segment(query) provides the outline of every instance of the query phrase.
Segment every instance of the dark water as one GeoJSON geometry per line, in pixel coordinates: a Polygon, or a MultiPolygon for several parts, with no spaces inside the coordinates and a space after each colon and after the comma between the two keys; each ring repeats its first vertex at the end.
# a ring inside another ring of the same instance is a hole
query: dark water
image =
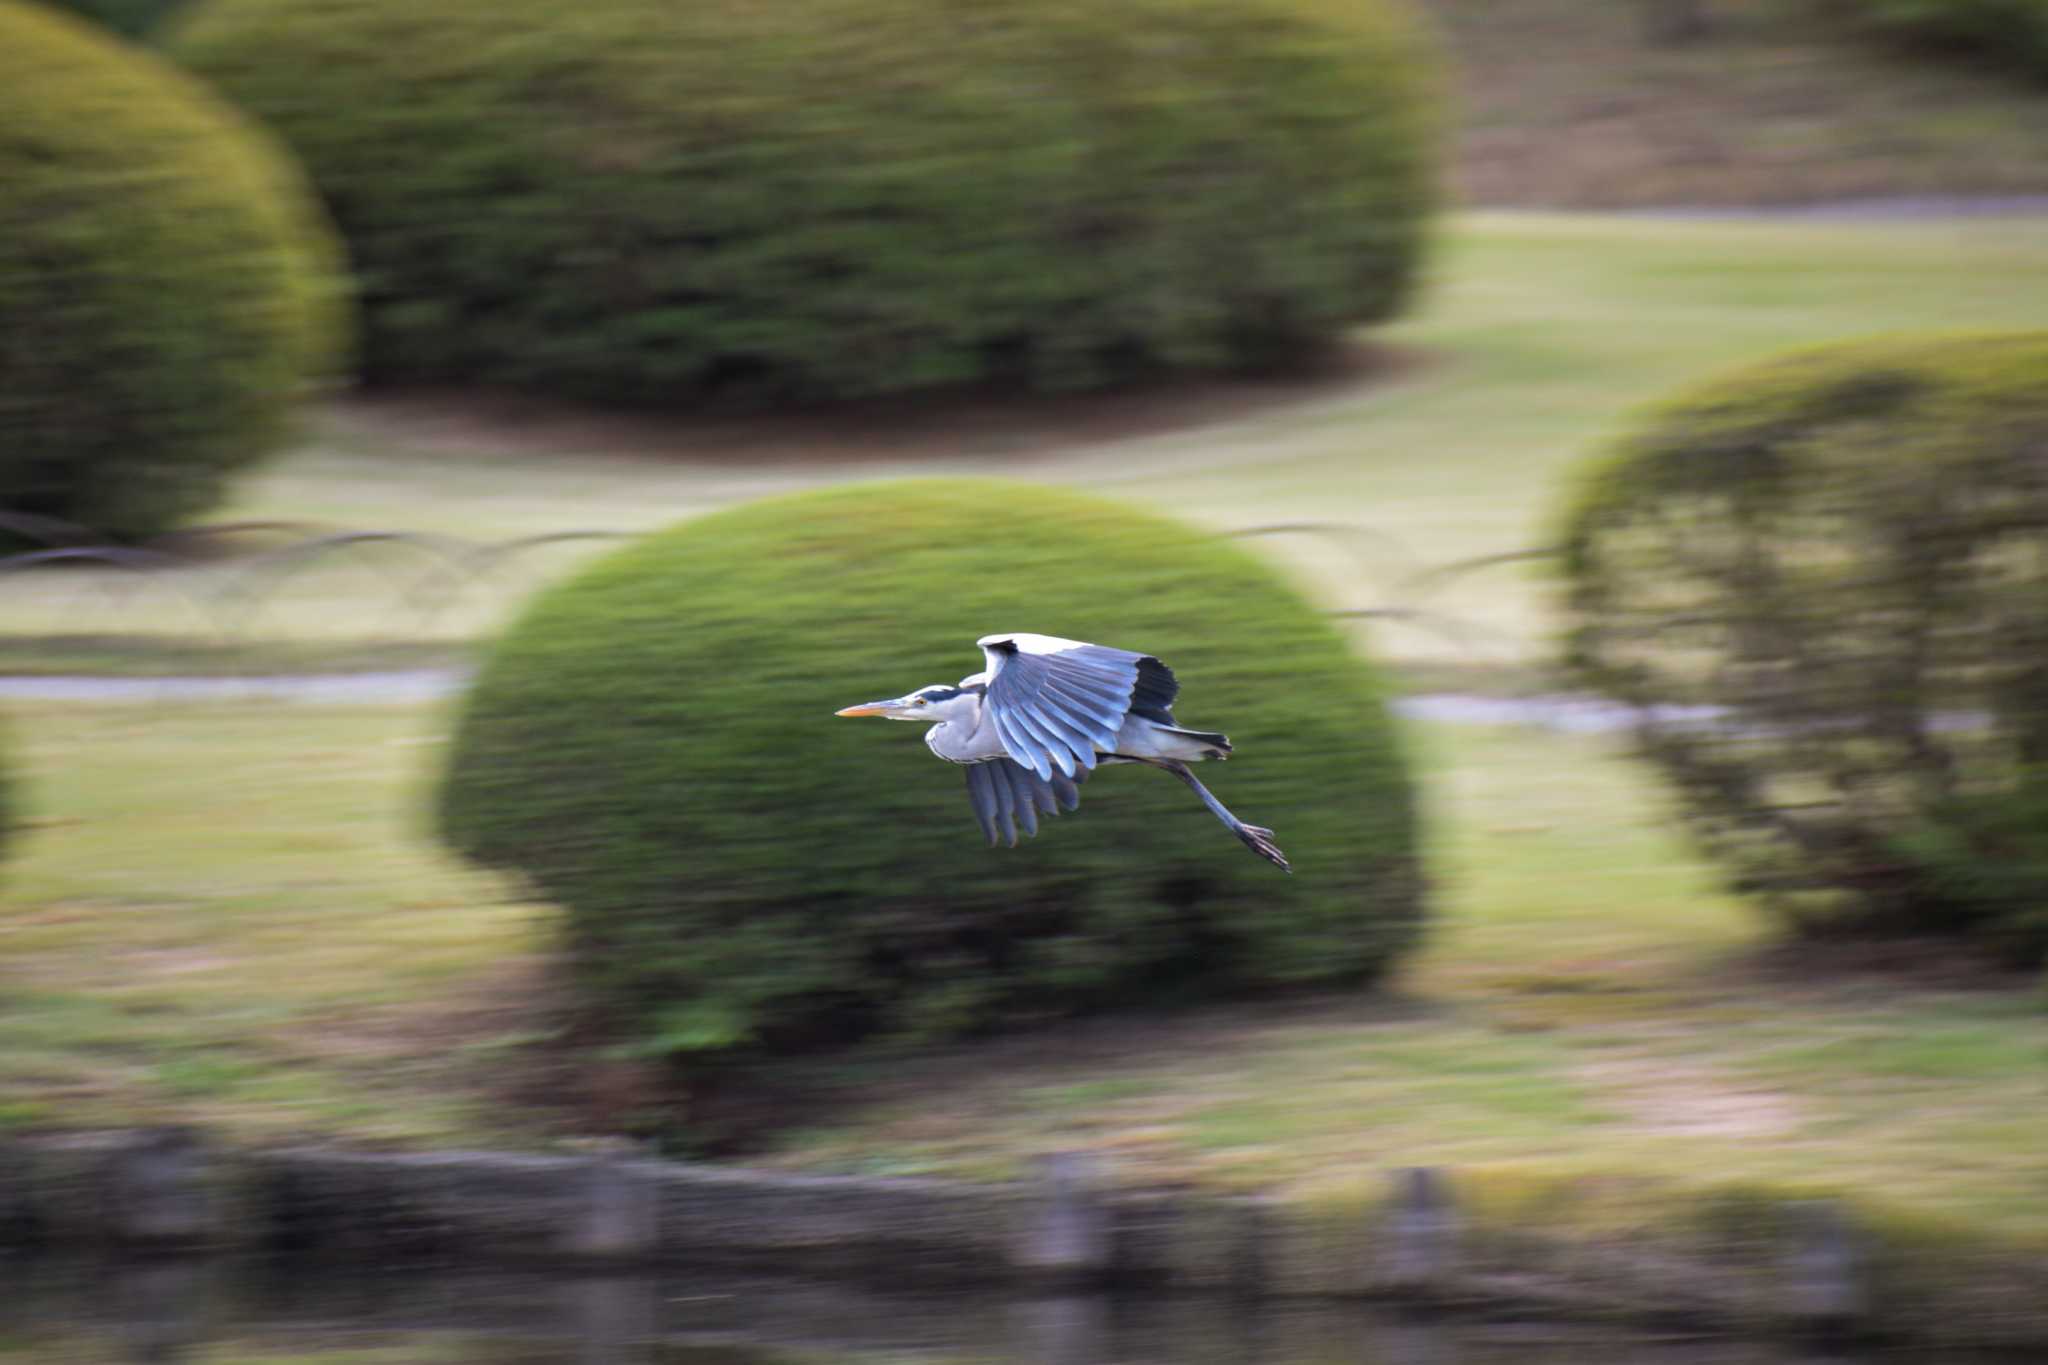
{"type": "Polygon", "coordinates": [[[1406,1317],[1349,1305],[1237,1306],[1209,1299],[1055,1297],[865,1289],[788,1278],[645,1275],[562,1277],[502,1270],[392,1269],[369,1273],[306,1262],[253,1264],[182,1261],[113,1265],[0,1261],[0,1363],[183,1362],[217,1365],[729,1365],[1248,1365],[1936,1365],[1934,1358],[1881,1352],[1818,1354],[1782,1346],[1541,1322],[1406,1317]]]}

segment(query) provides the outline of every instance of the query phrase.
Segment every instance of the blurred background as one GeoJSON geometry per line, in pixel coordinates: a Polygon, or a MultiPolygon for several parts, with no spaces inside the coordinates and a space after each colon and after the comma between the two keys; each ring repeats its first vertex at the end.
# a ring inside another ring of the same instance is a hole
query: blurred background
{"type": "Polygon", "coordinates": [[[441,0],[0,0],[0,1124],[20,1134],[181,1123],[233,1149],[310,1137],[360,1146],[556,1151],[601,1136],[663,1154],[790,1170],[1008,1180],[1056,1148],[1107,1153],[1119,1180],[1317,1202],[1397,1166],[1454,1167],[1472,1208],[1610,1235],[1738,1189],[1813,1196],[2039,1262],[2048,1245],[2048,1016],[2048,6],[2037,0],[1067,0],[791,0],[774,5],[441,0]],[[976,671],[976,636],[1019,628],[1156,653],[1180,674],[1182,722],[1233,735],[1211,785],[1296,860],[1292,879],[1244,855],[1174,783],[1118,769],[1017,849],[984,850],[961,784],[902,728],[841,723],[832,710],[976,671]]]}

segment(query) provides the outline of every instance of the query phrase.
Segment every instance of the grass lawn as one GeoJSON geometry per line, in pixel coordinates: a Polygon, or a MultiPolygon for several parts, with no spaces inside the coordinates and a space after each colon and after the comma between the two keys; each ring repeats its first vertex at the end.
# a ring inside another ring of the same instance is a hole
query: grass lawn
{"type": "MultiPolygon", "coordinates": [[[[771,1155],[784,1164],[996,1175],[1045,1146],[1083,1141],[1120,1151],[1135,1173],[1281,1188],[1417,1160],[1483,1168],[1505,1182],[1616,1167],[1681,1181],[1746,1179],[1846,1188],[2048,1241],[2048,1167],[2037,1136],[2048,1095],[2048,1018],[2030,992],[1930,976],[1816,976],[1760,958],[1761,928],[1677,844],[1644,777],[1602,742],[1501,730],[1419,728],[1440,909],[1436,938],[1385,996],[1090,1026],[960,1059],[908,1059],[853,1075],[871,1102],[813,1116],[771,1155]]],[[[1116,493],[1217,528],[1314,518],[1380,530],[1371,574],[1310,543],[1273,543],[1318,598],[1336,607],[1376,603],[1408,569],[1539,542],[1561,473],[1641,402],[1686,379],[1782,345],[1899,328],[2039,325],[2048,315],[2048,233],[2038,221],[1843,227],[1482,214],[1451,224],[1423,308],[1382,338],[1400,361],[1375,382],[1064,406],[1048,419],[941,409],[909,418],[672,425],[555,415],[538,421],[432,401],[338,408],[314,440],[249,483],[226,517],[303,520],[493,540],[572,528],[646,529],[741,498],[843,478],[981,470],[1116,493]]],[[[438,708],[14,706],[31,824],[0,885],[0,1117],[17,1124],[193,1119],[250,1139],[313,1130],[405,1142],[540,1143],[575,1125],[575,1110],[509,1103],[506,1092],[535,1058],[549,913],[440,855],[423,837],[421,803],[446,720],[438,708]]],[[[231,639],[200,643],[167,604],[208,600],[197,582],[101,604],[91,574],[9,583],[0,618],[20,663],[118,658],[157,667],[147,636],[181,642],[208,668],[226,659],[443,658],[500,617],[525,583],[590,550],[571,543],[507,568],[508,585],[425,619],[399,607],[405,546],[365,547],[359,560],[284,577],[231,639]]],[[[1372,647],[1405,663],[1524,664],[1542,649],[1542,575],[1510,567],[1454,583],[1441,603],[1484,633],[1464,652],[1425,632],[1377,626],[1372,647]]]]}
{"type": "Polygon", "coordinates": [[[1439,920],[1432,943],[1382,998],[1240,1009],[1133,1027],[1113,1022],[919,1063],[877,1083],[878,1102],[790,1137],[779,1158],[796,1165],[991,1176],[1013,1172],[1032,1154],[1074,1145],[1107,1148],[1137,1173],[1244,1188],[1313,1188],[1401,1165],[1446,1164],[1480,1171],[1505,1190],[1571,1176],[1631,1173],[1681,1188],[1741,1184],[1850,1192],[1898,1207],[1956,1215],[2048,1243],[2048,1165],[2037,1136],[2048,1103],[2048,1009],[2013,982],[1807,971],[1768,952],[1759,920],[1717,889],[1664,821],[1654,785],[1608,741],[1507,729],[1419,727],[1419,755],[1431,806],[1439,920]]]}
{"type": "MultiPolygon", "coordinates": [[[[742,499],[838,479],[978,471],[1089,487],[1222,529],[1313,519],[1365,526],[1377,533],[1361,561],[1300,537],[1269,542],[1321,600],[1341,608],[1422,603],[1461,623],[1465,636],[1387,624],[1370,641],[1383,658],[1497,666],[1540,651],[1543,574],[1525,565],[1483,570],[1420,598],[1402,582],[1420,568],[1541,543],[1563,471],[1616,430],[1630,409],[1698,376],[1784,346],[1898,329],[2039,326],[2048,315],[2048,231],[2039,219],[1841,226],[1479,214],[1451,221],[1415,316],[1377,335],[1398,362],[1377,380],[1056,404],[1052,416],[969,408],[849,421],[842,416],[760,422],[658,423],[434,403],[348,405],[330,414],[317,439],[250,480],[221,520],[280,520],[488,541],[572,530],[640,531],[742,499]]],[[[126,580],[71,572],[11,582],[0,606],[7,669],[180,667],[178,658],[134,645],[172,637],[191,664],[218,666],[200,647],[253,648],[254,664],[402,662],[454,651],[516,603],[525,588],[596,548],[576,540],[528,551],[453,597],[435,592],[445,559],[415,544],[372,544],[263,572],[222,564],[118,594],[126,580]]]]}
{"type": "MultiPolygon", "coordinates": [[[[2048,1240],[2048,1175],[2037,1134],[2048,1092],[2048,1014],[2026,990],[1872,975],[1811,978],[1758,957],[1762,930],[1677,844],[1643,775],[1603,741],[1510,730],[1421,727],[1417,749],[1430,796],[1440,923],[1430,945],[1385,995],[1096,1022],[981,1048],[845,1068],[830,1077],[839,1095],[762,1159],[809,1168],[1003,1177],[1045,1149],[1084,1144],[1116,1152],[1130,1176],[1285,1189],[1405,1163],[1450,1163],[1512,1182],[1618,1169],[1683,1182],[1747,1180],[1854,1191],[2048,1240]]],[[[15,1124],[196,1120],[244,1140],[323,1132],[376,1141],[533,1145],[574,1133],[586,1112],[573,1083],[549,1107],[506,1100],[545,1056],[547,912],[447,860],[424,837],[419,804],[438,757],[436,708],[27,707],[15,718],[29,763],[31,827],[0,900],[0,1116],[15,1124]]],[[[973,837],[941,823],[933,838],[973,837]]]]}
{"type": "Polygon", "coordinates": [[[492,1050],[524,1039],[532,1015],[502,989],[523,983],[546,912],[512,902],[501,884],[456,865],[422,837],[416,787],[440,746],[439,716],[421,710],[226,706],[14,707],[11,730],[26,760],[26,826],[0,892],[0,1118],[75,1127],[184,1117],[251,1137],[334,1131],[409,1142],[511,1136],[525,1116],[496,1125],[467,1082],[492,1050]]]}

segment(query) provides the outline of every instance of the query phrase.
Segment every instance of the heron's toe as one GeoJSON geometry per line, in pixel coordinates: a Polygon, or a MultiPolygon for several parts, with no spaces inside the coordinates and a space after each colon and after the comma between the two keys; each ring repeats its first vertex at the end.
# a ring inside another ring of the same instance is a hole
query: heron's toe
{"type": "Polygon", "coordinates": [[[1249,825],[1237,829],[1238,838],[1252,851],[1262,858],[1278,867],[1284,872],[1291,873],[1291,864],[1273,840],[1273,831],[1249,825]]]}

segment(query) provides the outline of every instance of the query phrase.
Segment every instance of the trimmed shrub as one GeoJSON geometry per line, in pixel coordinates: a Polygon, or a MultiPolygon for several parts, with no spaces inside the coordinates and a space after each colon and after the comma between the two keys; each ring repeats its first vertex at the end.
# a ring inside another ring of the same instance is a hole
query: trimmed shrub
{"type": "Polygon", "coordinates": [[[1373,981],[1416,941],[1422,911],[1410,783],[1373,676],[1325,619],[1243,551],[1192,530],[1092,498],[1000,482],[941,481],[875,485],[767,501],[649,537],[540,597],[497,647],[467,701],[438,803],[442,835],[472,859],[518,872],[567,913],[569,951],[588,1002],[651,1052],[796,1051],[877,1033],[921,1038],[969,1033],[1101,1008],[1373,981]],[[1013,850],[984,846],[959,770],[933,758],[913,726],[836,719],[836,708],[980,671],[979,635],[1024,627],[1158,652],[1183,679],[1182,722],[1229,730],[1239,756],[1204,773],[1240,816],[1275,828],[1297,871],[1291,878],[1251,855],[1169,775],[1138,767],[1106,767],[1084,786],[1080,806],[1013,850]]]}
{"type": "Polygon", "coordinates": [[[1640,732],[1647,750],[1675,784],[1692,826],[1747,890],[1800,929],[1979,934],[2024,959],[2048,952],[2048,332],[1864,341],[1794,354],[1699,387],[1655,413],[1587,478],[1568,521],[1572,661],[1586,681],[1644,710],[1640,732]]]}
{"type": "Polygon", "coordinates": [[[494,382],[590,398],[662,404],[836,398],[998,380],[1051,388],[1099,385],[1157,367],[1218,368],[1278,363],[1354,324],[1391,316],[1407,294],[1433,192],[1431,65],[1413,27],[1382,0],[1130,0],[1110,6],[1043,0],[972,6],[945,0],[789,0],[773,5],[681,4],[668,0],[441,0],[206,0],[179,29],[172,48],[293,143],[327,197],[360,268],[367,319],[366,372],[370,380],[494,382]]]}
{"type": "Polygon", "coordinates": [[[218,501],[229,476],[278,444],[297,394],[336,356],[340,317],[336,248],[307,189],[269,142],[187,76],[67,15],[0,0],[0,324],[0,508],[78,521],[116,538],[147,537],[218,501]]]}

